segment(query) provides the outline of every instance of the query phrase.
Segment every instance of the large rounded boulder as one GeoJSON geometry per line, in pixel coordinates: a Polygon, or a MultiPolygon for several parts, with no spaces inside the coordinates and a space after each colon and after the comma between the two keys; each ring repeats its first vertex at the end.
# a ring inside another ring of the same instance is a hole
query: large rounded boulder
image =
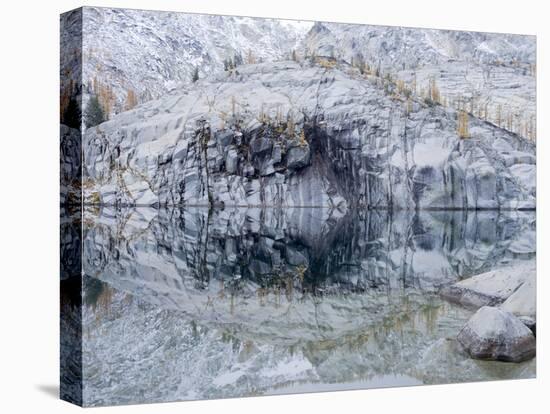
{"type": "Polygon", "coordinates": [[[475,313],[459,333],[457,339],[472,358],[490,360],[495,360],[511,362],[520,362],[533,358],[536,353],[536,341],[534,335],[517,317],[510,313],[494,307],[484,306],[475,313]]]}

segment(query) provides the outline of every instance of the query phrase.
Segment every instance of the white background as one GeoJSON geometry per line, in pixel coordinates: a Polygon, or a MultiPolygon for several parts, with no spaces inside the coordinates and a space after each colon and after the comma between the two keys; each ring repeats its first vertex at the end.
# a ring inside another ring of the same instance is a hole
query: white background
{"type": "MultiPolygon", "coordinates": [[[[9,0],[3,2],[0,16],[0,106],[0,319],[0,410],[4,413],[71,413],[79,409],[55,398],[58,384],[58,116],[58,13],[84,5],[78,1],[39,1],[9,0]]],[[[534,34],[538,35],[538,300],[538,379],[530,380],[298,395],[106,408],[102,412],[131,413],[215,413],[272,413],[315,412],[323,413],[400,411],[430,413],[530,413],[548,410],[550,390],[546,319],[549,306],[543,300],[549,294],[548,271],[548,221],[544,213],[548,208],[548,143],[550,139],[546,114],[550,113],[548,74],[550,47],[549,39],[550,13],[544,9],[545,0],[486,1],[356,0],[309,1],[287,0],[218,0],[154,1],[150,0],[98,1],[92,5],[347,22],[534,34]]]]}

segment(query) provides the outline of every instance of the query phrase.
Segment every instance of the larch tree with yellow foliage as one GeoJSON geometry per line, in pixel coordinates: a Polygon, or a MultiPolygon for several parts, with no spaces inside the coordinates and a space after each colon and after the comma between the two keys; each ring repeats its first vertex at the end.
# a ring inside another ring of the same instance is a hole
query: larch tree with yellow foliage
{"type": "Polygon", "coordinates": [[[461,139],[465,139],[470,138],[468,113],[464,110],[460,110],[458,113],[458,122],[457,131],[458,135],[461,139]]]}
{"type": "Polygon", "coordinates": [[[125,110],[129,110],[134,108],[136,105],[137,107],[138,101],[135,93],[131,88],[129,91],[128,89],[125,105],[125,110]]]}

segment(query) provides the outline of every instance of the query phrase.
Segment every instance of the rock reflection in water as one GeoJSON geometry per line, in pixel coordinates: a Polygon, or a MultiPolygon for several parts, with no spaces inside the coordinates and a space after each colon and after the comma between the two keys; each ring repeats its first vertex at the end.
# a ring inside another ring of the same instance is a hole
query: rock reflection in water
{"type": "Polygon", "coordinates": [[[536,363],[513,364],[473,361],[463,354],[453,339],[471,313],[442,301],[436,294],[441,286],[465,277],[519,260],[535,259],[535,216],[533,212],[447,211],[392,213],[377,211],[343,213],[326,209],[176,209],[170,210],[138,208],[120,211],[101,209],[85,211],[83,221],[84,310],[83,315],[83,396],[85,405],[97,405],[256,395],[263,394],[533,377],[536,363]]]}

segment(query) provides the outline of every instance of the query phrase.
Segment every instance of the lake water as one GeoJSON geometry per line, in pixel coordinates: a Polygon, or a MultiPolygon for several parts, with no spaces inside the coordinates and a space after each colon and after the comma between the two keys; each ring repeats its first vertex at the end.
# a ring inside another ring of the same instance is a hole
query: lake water
{"type": "MultiPolygon", "coordinates": [[[[443,383],[535,377],[535,360],[519,364],[472,360],[462,352],[454,337],[473,312],[443,301],[437,293],[441,287],[457,280],[523,260],[535,260],[535,212],[453,211],[395,212],[380,211],[344,212],[320,208],[272,209],[128,209],[88,208],[75,223],[67,218],[62,236],[63,265],[67,269],[83,266],[81,313],[65,315],[61,329],[74,318],[82,329],[81,355],[72,355],[82,363],[82,392],[85,405],[119,404],[443,383]],[[82,263],[73,260],[82,251],[82,263]]],[[[73,352],[70,340],[61,348],[73,352]]],[[[61,286],[72,286],[67,276],[61,286]]]]}

